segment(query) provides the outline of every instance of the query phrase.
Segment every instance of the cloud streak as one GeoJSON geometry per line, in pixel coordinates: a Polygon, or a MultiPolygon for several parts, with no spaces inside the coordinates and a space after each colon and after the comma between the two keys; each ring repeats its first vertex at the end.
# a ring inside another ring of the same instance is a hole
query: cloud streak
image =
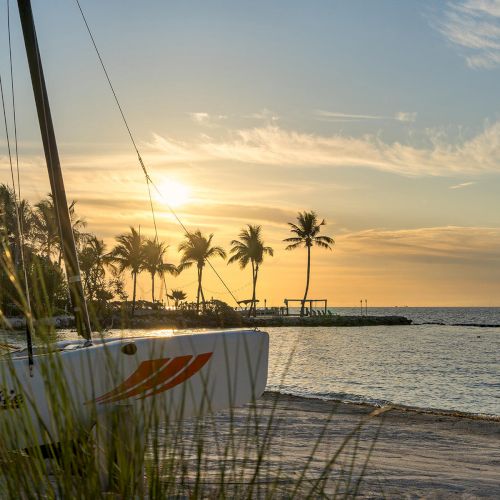
{"type": "Polygon", "coordinates": [[[449,189],[454,189],[452,190],[458,189],[462,189],[469,186],[474,185],[477,183],[473,181],[469,182],[466,182],[455,185],[450,186],[449,189]]]}
{"type": "Polygon", "coordinates": [[[451,44],[457,48],[469,67],[476,68],[490,69],[500,65],[500,0],[461,0],[447,2],[444,17],[436,23],[437,29],[451,44]]]}
{"type": "Polygon", "coordinates": [[[419,147],[399,142],[388,143],[373,135],[358,137],[336,134],[326,136],[289,130],[274,125],[233,131],[223,138],[205,135],[191,142],[182,142],[156,135],[148,145],[156,161],[161,162],[162,152],[166,162],[176,161],[232,161],[255,164],[282,166],[313,167],[327,166],[334,167],[363,167],[408,176],[434,176],[477,175],[487,173],[500,173],[500,122],[495,122],[470,139],[454,144],[446,141],[439,132],[428,132],[429,147],[419,147]]]}
{"type": "Polygon", "coordinates": [[[392,116],[363,114],[354,114],[322,110],[316,110],[315,114],[320,120],[336,122],[365,121],[385,121],[390,120],[407,123],[416,121],[417,112],[405,112],[401,111],[392,116]]]}

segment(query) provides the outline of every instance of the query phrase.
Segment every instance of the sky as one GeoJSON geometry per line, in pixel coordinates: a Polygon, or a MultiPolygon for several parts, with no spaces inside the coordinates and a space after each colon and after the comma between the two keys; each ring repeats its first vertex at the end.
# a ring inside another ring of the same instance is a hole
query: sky
{"type": "MultiPolygon", "coordinates": [[[[282,305],[283,299],[301,297],[305,286],[306,250],[285,251],[283,239],[289,236],[288,225],[300,210],[314,210],[327,221],[321,232],[336,239],[333,251],[313,248],[310,298],[328,298],[330,306],[356,306],[361,298],[374,306],[500,306],[500,23],[500,0],[400,1],[254,0],[250,1],[80,0],[146,165],[162,194],[153,197],[160,238],[169,244],[168,260],[179,263],[177,247],[184,234],[163,201],[167,199],[187,227],[215,234],[213,242],[226,248],[246,223],[262,225],[265,242],[276,250],[274,257],[265,260],[258,283],[258,297],[269,305],[282,305]]],[[[32,0],[33,8],[68,196],[93,230],[112,248],[114,237],[132,225],[151,237],[154,231],[144,177],[75,3],[67,0],[32,0]]],[[[23,196],[34,202],[47,194],[49,188],[16,5],[11,1],[14,76],[23,196]]],[[[251,271],[216,259],[212,262],[239,300],[251,297],[251,271]]],[[[5,5],[0,6],[0,73],[8,83],[8,46],[5,5]]],[[[191,269],[168,281],[167,286],[184,289],[193,298],[197,271],[191,269]]],[[[222,284],[206,269],[206,295],[232,302],[222,284]]],[[[0,134],[0,182],[10,182],[4,130],[0,134]]],[[[139,282],[139,296],[148,298],[151,290],[148,278],[139,282]]]]}

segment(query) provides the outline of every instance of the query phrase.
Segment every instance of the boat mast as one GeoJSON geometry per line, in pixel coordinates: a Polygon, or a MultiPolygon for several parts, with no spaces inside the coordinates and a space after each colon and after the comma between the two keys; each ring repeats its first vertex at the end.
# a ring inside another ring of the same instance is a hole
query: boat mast
{"type": "Polygon", "coordinates": [[[68,207],[53,124],[52,120],[39,50],[30,0],[18,0],[18,5],[36,105],[38,117],[50,182],[56,216],[58,223],[63,256],[65,264],[71,301],[74,313],[78,333],[86,339],[91,342],[91,327],[81,279],[77,253],[68,207]]]}

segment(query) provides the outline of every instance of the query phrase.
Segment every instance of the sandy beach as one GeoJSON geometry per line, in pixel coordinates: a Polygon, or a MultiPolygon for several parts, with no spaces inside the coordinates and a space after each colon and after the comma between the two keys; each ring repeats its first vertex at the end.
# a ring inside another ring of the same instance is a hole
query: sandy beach
{"type": "MultiPolygon", "coordinates": [[[[298,496],[306,495],[319,496],[311,489],[323,479],[324,493],[329,497],[339,495],[356,495],[366,498],[500,498],[500,418],[483,418],[466,415],[394,407],[377,416],[369,417],[377,409],[369,405],[341,403],[266,393],[257,405],[259,428],[249,431],[260,435],[256,442],[262,444],[266,441],[263,437],[269,425],[271,439],[263,446],[267,448],[256,483],[261,488],[276,480],[277,488],[274,492],[278,497],[290,493],[311,457],[298,496]],[[347,439],[347,443],[325,476],[325,467],[347,439]],[[364,422],[362,429],[355,431],[360,422],[364,422]],[[270,423],[270,414],[275,415],[270,423]]],[[[232,434],[228,416],[225,412],[215,416],[215,426],[209,426],[204,430],[208,460],[202,464],[205,485],[209,488],[211,475],[221,467],[220,451],[230,438],[235,440],[238,458],[234,462],[238,471],[233,479],[227,479],[228,483],[247,482],[255,469],[255,456],[248,450],[253,446],[243,436],[248,434],[248,409],[238,409],[234,416],[232,434]],[[238,446],[238,439],[244,439],[245,446],[238,446]]],[[[188,484],[194,478],[196,461],[193,456],[186,480],[188,484]]]]}

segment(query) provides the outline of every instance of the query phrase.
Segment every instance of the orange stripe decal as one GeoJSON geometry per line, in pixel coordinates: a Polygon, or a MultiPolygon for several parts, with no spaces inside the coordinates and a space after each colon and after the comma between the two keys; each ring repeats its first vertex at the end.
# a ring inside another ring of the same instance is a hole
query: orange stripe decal
{"type": "Polygon", "coordinates": [[[169,361],[169,357],[164,359],[158,359],[143,361],[135,371],[124,381],[113,390],[95,399],[96,402],[110,398],[130,389],[150,377],[164,365],[169,361]]]}
{"type": "Polygon", "coordinates": [[[162,386],[156,389],[149,393],[142,396],[142,399],[164,392],[182,383],[191,377],[201,369],[205,365],[212,355],[214,353],[205,353],[197,356],[190,365],[189,365],[180,373],[174,378],[162,386]]]}
{"type": "Polygon", "coordinates": [[[173,359],[162,369],[152,377],[127,392],[118,394],[117,396],[112,397],[100,402],[100,404],[117,402],[138,395],[147,391],[153,389],[173,377],[187,365],[193,356],[191,355],[187,355],[185,356],[180,356],[173,359]]]}

